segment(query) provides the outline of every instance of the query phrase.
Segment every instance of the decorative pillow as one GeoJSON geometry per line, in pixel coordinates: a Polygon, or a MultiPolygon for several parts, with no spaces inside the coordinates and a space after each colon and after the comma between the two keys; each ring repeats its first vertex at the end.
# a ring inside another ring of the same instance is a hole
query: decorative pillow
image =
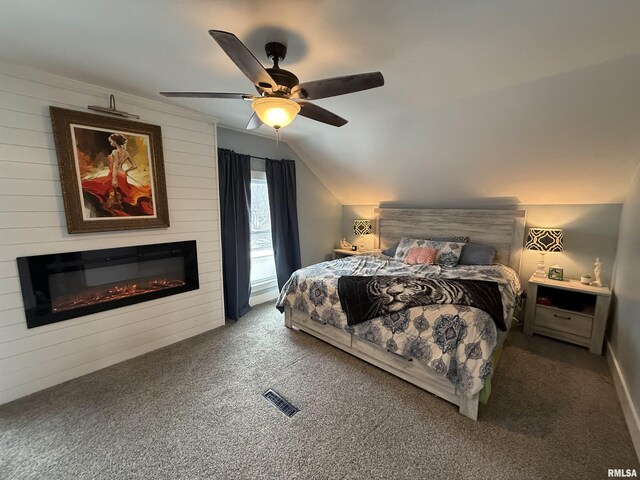
{"type": "Polygon", "coordinates": [[[394,257],[398,246],[400,242],[396,242],[386,249],[382,251],[382,255],[383,254],[390,257],[394,257]]]}
{"type": "Polygon", "coordinates": [[[459,260],[459,264],[464,265],[490,265],[492,264],[496,254],[496,250],[494,248],[489,246],[471,243],[466,243],[462,249],[462,252],[459,260]]]}
{"type": "MultiPolygon", "coordinates": [[[[440,237],[430,237],[426,239],[428,240],[444,242],[460,242],[465,243],[469,241],[469,237],[463,236],[444,236],[440,237]]],[[[382,251],[382,255],[383,254],[390,257],[394,257],[398,246],[400,242],[396,242],[387,248],[387,249],[382,251]]]]}
{"type": "Polygon", "coordinates": [[[402,237],[397,248],[394,259],[404,261],[410,249],[414,247],[426,247],[440,250],[436,259],[436,264],[449,267],[457,266],[464,242],[444,242],[421,239],[414,239],[402,237]]]}
{"type": "Polygon", "coordinates": [[[435,249],[426,247],[414,247],[409,249],[408,253],[405,259],[405,263],[410,265],[423,264],[434,265],[439,250],[435,249]]]}

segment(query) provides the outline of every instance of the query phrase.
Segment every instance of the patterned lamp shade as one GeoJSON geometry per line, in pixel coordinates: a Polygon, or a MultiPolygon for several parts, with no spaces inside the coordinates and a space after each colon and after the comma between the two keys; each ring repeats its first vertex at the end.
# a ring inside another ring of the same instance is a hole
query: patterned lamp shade
{"type": "Polygon", "coordinates": [[[354,233],[358,235],[363,235],[372,234],[372,221],[365,219],[355,219],[354,222],[354,233]]]}
{"type": "Polygon", "coordinates": [[[558,252],[563,251],[563,230],[558,228],[530,228],[529,231],[526,246],[527,249],[543,252],[558,252]]]}

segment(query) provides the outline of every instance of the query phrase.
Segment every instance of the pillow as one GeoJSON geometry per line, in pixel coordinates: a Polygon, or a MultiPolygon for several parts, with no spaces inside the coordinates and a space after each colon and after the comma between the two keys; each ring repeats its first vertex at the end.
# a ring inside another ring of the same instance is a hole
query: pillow
{"type": "Polygon", "coordinates": [[[396,242],[385,250],[382,251],[382,255],[383,254],[390,257],[394,257],[398,246],[400,242],[396,242]]]}
{"type": "Polygon", "coordinates": [[[458,242],[444,242],[421,239],[414,239],[402,237],[397,248],[394,258],[400,261],[404,261],[410,249],[414,247],[425,247],[437,249],[439,250],[435,263],[439,265],[450,267],[457,265],[464,243],[458,242]]]}
{"type": "Polygon", "coordinates": [[[407,264],[413,265],[420,264],[426,264],[431,265],[435,264],[436,257],[439,251],[437,249],[425,247],[414,247],[409,249],[408,253],[404,261],[407,264]]]}
{"type": "Polygon", "coordinates": [[[462,252],[459,260],[459,264],[464,265],[492,265],[496,252],[494,248],[489,246],[471,243],[466,243],[462,249],[462,252]]]}

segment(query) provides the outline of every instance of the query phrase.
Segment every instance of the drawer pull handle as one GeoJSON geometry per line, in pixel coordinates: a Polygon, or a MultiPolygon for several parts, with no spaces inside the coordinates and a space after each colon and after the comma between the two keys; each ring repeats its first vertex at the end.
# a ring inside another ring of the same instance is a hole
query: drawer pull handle
{"type": "Polygon", "coordinates": [[[559,315],[557,314],[553,314],[554,317],[565,320],[570,320],[571,318],[572,317],[559,315]]]}
{"type": "Polygon", "coordinates": [[[387,349],[387,352],[406,361],[413,361],[413,358],[407,358],[401,355],[391,351],[392,350],[387,349]]]}
{"type": "Polygon", "coordinates": [[[320,320],[316,320],[312,318],[311,317],[312,322],[322,325],[326,325],[327,323],[326,321],[320,320]]]}

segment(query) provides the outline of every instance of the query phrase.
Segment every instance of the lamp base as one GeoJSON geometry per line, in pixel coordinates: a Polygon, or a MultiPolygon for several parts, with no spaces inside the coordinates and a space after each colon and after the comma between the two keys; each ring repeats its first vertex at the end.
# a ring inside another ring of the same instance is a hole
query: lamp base
{"type": "Polygon", "coordinates": [[[538,262],[536,271],[534,272],[534,276],[537,277],[547,277],[545,270],[544,257],[544,253],[541,253],[540,256],[539,262],[538,262]]]}

